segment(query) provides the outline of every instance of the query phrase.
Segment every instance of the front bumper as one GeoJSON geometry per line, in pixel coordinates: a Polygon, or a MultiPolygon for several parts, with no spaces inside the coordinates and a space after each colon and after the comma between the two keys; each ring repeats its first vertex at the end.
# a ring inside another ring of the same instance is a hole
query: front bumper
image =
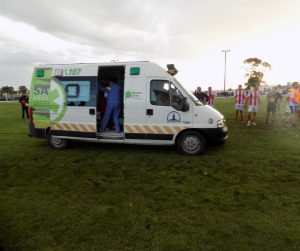
{"type": "Polygon", "coordinates": [[[220,128],[214,128],[204,129],[202,130],[205,137],[208,145],[217,145],[224,144],[228,138],[228,128],[226,124],[224,127],[220,128]]]}

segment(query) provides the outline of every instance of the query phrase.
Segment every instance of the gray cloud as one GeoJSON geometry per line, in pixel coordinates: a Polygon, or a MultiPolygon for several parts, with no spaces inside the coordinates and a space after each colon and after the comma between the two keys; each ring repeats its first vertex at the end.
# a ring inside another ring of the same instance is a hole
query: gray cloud
{"type": "Polygon", "coordinates": [[[53,57],[44,53],[44,52],[33,51],[31,52],[24,52],[6,53],[4,52],[0,53],[0,70],[1,74],[0,85],[1,87],[5,85],[15,85],[13,86],[25,85],[29,86],[31,76],[34,66],[38,63],[43,63],[48,62],[53,60],[53,57]],[[38,55],[44,55],[42,56],[36,56],[38,55]]]}
{"type": "MultiPolygon", "coordinates": [[[[272,23],[272,27],[285,22],[289,22],[294,18],[298,18],[298,0],[292,0],[287,4],[280,0],[255,0],[251,1],[231,0],[226,1],[218,0],[192,0],[188,1],[176,0],[153,0],[149,1],[131,0],[124,1],[120,0],[67,0],[63,1],[57,0],[48,1],[28,0],[24,1],[18,0],[1,0],[0,15],[12,20],[25,23],[34,27],[39,31],[78,45],[78,49],[70,48],[65,51],[58,51],[51,54],[47,51],[38,51],[38,47],[33,49],[27,44],[21,44],[19,40],[0,36],[0,70],[6,72],[13,67],[15,75],[17,69],[21,72],[28,67],[40,62],[82,61],[93,58],[111,57],[159,60],[171,59],[172,60],[195,59],[210,49],[221,50],[225,43],[232,44],[240,39],[251,38],[252,34],[258,30],[267,31],[272,23]],[[8,62],[15,66],[7,66],[8,62]],[[289,18],[282,13],[288,13],[289,18]]],[[[7,81],[12,74],[5,75],[1,73],[1,81],[7,81]]]]}
{"type": "Polygon", "coordinates": [[[247,33],[260,27],[251,26],[254,18],[262,21],[261,26],[266,22],[279,20],[272,20],[272,9],[287,8],[283,1],[266,1],[262,4],[258,1],[210,1],[191,1],[167,0],[163,1],[153,0],[145,4],[138,0],[129,0],[125,1],[115,0],[91,0],[83,2],[79,0],[65,1],[43,1],[29,0],[25,2],[17,0],[2,0],[0,14],[15,20],[31,24],[39,30],[56,36],[69,41],[74,41],[96,47],[104,52],[109,51],[120,53],[126,51],[151,57],[160,55],[173,57],[175,51],[179,57],[191,57],[194,53],[192,49],[196,47],[206,49],[203,44],[218,44],[218,40],[229,37],[235,33],[247,33]],[[255,2],[259,7],[255,8],[255,2]],[[268,15],[265,14],[268,7],[268,15]],[[181,48],[190,48],[188,50],[181,48]]]}

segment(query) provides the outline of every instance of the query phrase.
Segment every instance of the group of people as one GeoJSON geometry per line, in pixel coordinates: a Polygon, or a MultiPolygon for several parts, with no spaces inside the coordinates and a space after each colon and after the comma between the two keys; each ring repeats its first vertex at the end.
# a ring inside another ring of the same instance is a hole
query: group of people
{"type": "Polygon", "coordinates": [[[215,96],[212,90],[212,87],[208,87],[208,91],[207,92],[203,92],[201,88],[201,87],[198,86],[194,93],[194,94],[198,100],[202,102],[204,104],[210,105],[210,106],[214,107],[214,102],[215,96]]]}
{"type": "MultiPolygon", "coordinates": [[[[256,86],[251,90],[247,92],[243,90],[240,84],[238,88],[235,92],[235,107],[236,111],[235,120],[238,120],[238,116],[240,113],[240,120],[243,121],[243,111],[248,105],[248,119],[247,126],[256,125],[256,113],[258,112],[260,103],[260,94],[258,86],[256,86]]],[[[296,119],[298,115],[300,118],[300,87],[298,82],[293,82],[292,87],[289,91],[287,95],[287,102],[284,121],[285,126],[289,126],[296,127],[296,119]]],[[[274,88],[267,94],[267,111],[265,123],[269,123],[270,114],[272,114],[272,124],[275,120],[275,113],[280,110],[280,104],[283,98],[276,88],[274,88]]]]}
{"type": "MultiPolygon", "coordinates": [[[[235,115],[235,120],[238,121],[238,120],[242,121],[244,120],[243,113],[244,109],[248,109],[247,120],[247,126],[256,125],[256,115],[259,110],[260,102],[260,95],[259,86],[256,86],[247,91],[242,88],[240,84],[234,93],[235,115]]],[[[286,106],[284,122],[285,126],[290,126],[295,127],[297,115],[300,117],[300,84],[297,82],[293,82],[292,87],[289,91],[287,97],[287,106],[286,106]]],[[[277,89],[278,88],[274,88],[267,94],[267,112],[265,122],[268,123],[271,115],[272,117],[272,124],[275,120],[275,114],[280,108],[280,104],[283,98],[277,89]]],[[[202,92],[201,87],[197,87],[196,91],[194,93],[198,100],[205,104],[209,105],[214,107],[214,102],[215,96],[212,91],[212,87],[209,87],[207,92],[202,92]]]]}
{"type": "MultiPolygon", "coordinates": [[[[236,111],[235,116],[235,120],[238,120],[239,114],[240,116],[240,120],[243,121],[243,111],[247,106],[248,108],[248,119],[247,126],[250,126],[251,124],[255,126],[256,124],[256,113],[258,112],[260,103],[260,93],[257,85],[254,88],[247,92],[243,90],[242,85],[239,85],[237,90],[236,90],[234,95],[235,103],[235,109],[236,111]]],[[[268,109],[268,113],[269,115],[269,111],[268,109]]]]}

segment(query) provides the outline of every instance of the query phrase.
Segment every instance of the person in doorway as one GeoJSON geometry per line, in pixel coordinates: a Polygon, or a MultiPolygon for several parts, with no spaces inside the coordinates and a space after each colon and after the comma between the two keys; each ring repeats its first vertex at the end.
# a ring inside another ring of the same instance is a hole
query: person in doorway
{"type": "Polygon", "coordinates": [[[259,110],[260,98],[259,86],[257,85],[256,85],[253,90],[249,91],[247,98],[248,110],[248,121],[247,126],[250,126],[251,124],[255,126],[256,124],[256,114],[258,111],[259,110]]]}
{"type": "Polygon", "coordinates": [[[272,123],[276,122],[275,121],[275,113],[278,107],[278,103],[281,101],[282,97],[280,93],[278,92],[276,88],[274,88],[267,96],[267,112],[266,121],[264,122],[268,123],[270,113],[272,113],[272,123]]]}
{"type": "Polygon", "coordinates": [[[24,92],[23,92],[21,97],[19,99],[19,103],[21,104],[22,110],[22,117],[24,120],[25,116],[25,112],[28,119],[29,117],[28,108],[29,100],[28,95],[24,92]]]}
{"type": "Polygon", "coordinates": [[[238,120],[238,116],[240,113],[240,121],[243,121],[243,113],[245,102],[246,93],[245,92],[242,88],[242,85],[239,85],[237,90],[235,90],[234,99],[235,97],[235,111],[236,109],[235,118],[236,122],[238,120]]]}
{"type": "Polygon", "coordinates": [[[109,82],[109,86],[107,94],[107,104],[105,110],[104,116],[101,123],[100,132],[103,132],[107,126],[110,120],[111,116],[113,117],[114,127],[115,125],[115,131],[116,133],[120,133],[120,125],[118,119],[119,114],[121,109],[122,93],[122,86],[115,81],[114,79],[110,79],[109,82]]]}
{"type": "Polygon", "coordinates": [[[204,104],[206,104],[206,103],[208,99],[208,95],[203,92],[202,93],[201,87],[198,86],[194,94],[198,100],[204,104]]]}

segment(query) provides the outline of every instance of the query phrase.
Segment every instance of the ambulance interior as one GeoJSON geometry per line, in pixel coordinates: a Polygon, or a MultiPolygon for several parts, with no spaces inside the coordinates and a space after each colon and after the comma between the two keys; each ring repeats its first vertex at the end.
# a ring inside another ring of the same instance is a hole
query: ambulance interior
{"type": "MultiPolygon", "coordinates": [[[[121,107],[120,112],[118,117],[118,121],[120,126],[120,131],[123,132],[124,110],[123,98],[124,90],[125,68],[124,66],[110,66],[106,67],[99,67],[98,71],[97,90],[97,134],[100,134],[101,122],[102,124],[105,112],[107,105],[107,96],[110,88],[109,85],[111,79],[122,87],[121,100],[121,107]]],[[[110,136],[114,137],[115,131],[115,127],[113,119],[113,114],[111,114],[109,121],[105,130],[101,133],[102,137],[110,137],[110,136]]]]}

